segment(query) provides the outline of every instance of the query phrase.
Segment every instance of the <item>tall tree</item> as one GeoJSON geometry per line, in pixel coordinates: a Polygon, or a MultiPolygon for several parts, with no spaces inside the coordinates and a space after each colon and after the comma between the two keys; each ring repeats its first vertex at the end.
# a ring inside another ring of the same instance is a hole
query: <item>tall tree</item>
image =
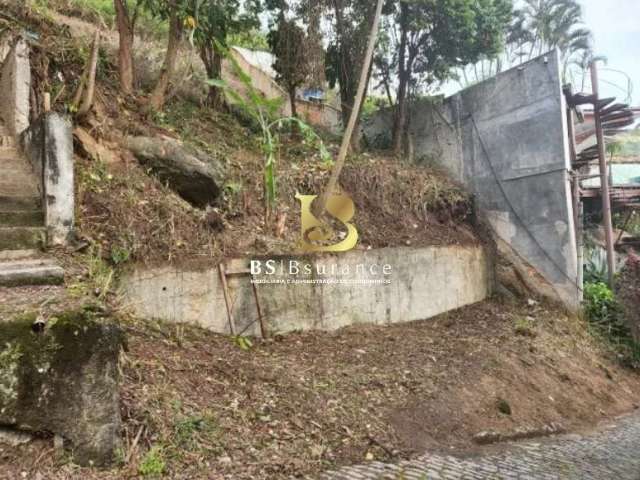
{"type": "Polygon", "coordinates": [[[162,110],[165,102],[168,89],[175,72],[182,37],[185,27],[194,28],[195,26],[193,18],[190,14],[193,0],[143,0],[146,8],[154,15],[160,18],[168,20],[169,24],[168,40],[163,63],[155,86],[151,93],[148,101],[149,109],[153,111],[157,111],[162,110]]]}
{"type": "Polygon", "coordinates": [[[305,83],[309,76],[310,64],[307,55],[307,37],[304,30],[296,24],[295,20],[288,20],[282,15],[276,24],[276,28],[270,31],[268,38],[271,49],[276,58],[273,67],[277,74],[277,80],[287,91],[290,101],[292,117],[297,117],[296,100],[296,90],[305,83]]]}
{"type": "Polygon", "coordinates": [[[397,52],[393,58],[397,72],[397,89],[393,136],[394,149],[398,154],[403,150],[407,128],[410,88],[419,84],[424,88],[432,84],[449,78],[456,67],[476,62],[482,55],[492,56],[500,52],[503,46],[504,33],[511,19],[512,7],[511,0],[400,0],[395,6],[394,14],[398,31],[396,37],[398,41],[397,52]]]}
{"type": "Polygon", "coordinates": [[[559,48],[562,54],[565,73],[570,62],[577,56],[588,55],[592,49],[592,33],[584,27],[582,7],[577,0],[526,0],[521,13],[525,19],[526,28],[530,31],[531,39],[529,45],[529,59],[534,55],[539,55],[554,48],[559,48]]]}
{"type": "Polygon", "coordinates": [[[119,36],[118,65],[120,84],[123,93],[128,94],[133,93],[135,80],[134,76],[135,74],[133,56],[133,45],[136,22],[142,3],[138,0],[132,5],[126,0],[114,0],[114,6],[116,14],[116,22],[119,36]]]}
{"type": "MultiPolygon", "coordinates": [[[[334,35],[328,47],[326,55],[326,75],[331,87],[339,85],[340,93],[342,122],[346,127],[354,105],[360,72],[366,48],[367,38],[375,11],[376,3],[369,0],[325,0],[334,31],[334,35]]],[[[360,134],[360,123],[356,122],[355,132],[353,136],[352,146],[355,150],[359,150],[360,134]]]]}
{"type": "MultiPolygon", "coordinates": [[[[261,7],[259,0],[247,0],[243,2],[239,0],[199,0],[194,3],[192,14],[196,21],[194,36],[194,41],[204,65],[209,79],[219,80],[222,76],[223,52],[220,51],[220,47],[227,48],[228,37],[253,30],[259,27],[259,15],[261,7]]],[[[214,109],[221,109],[225,105],[224,93],[218,86],[210,85],[207,101],[214,109]]]]}

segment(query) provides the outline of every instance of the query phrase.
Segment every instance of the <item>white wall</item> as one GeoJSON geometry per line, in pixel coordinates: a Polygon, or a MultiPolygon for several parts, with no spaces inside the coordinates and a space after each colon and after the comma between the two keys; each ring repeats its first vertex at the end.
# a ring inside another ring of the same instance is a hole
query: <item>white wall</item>
{"type": "MultiPolygon", "coordinates": [[[[329,268],[334,264],[356,271],[357,265],[390,265],[392,274],[386,277],[351,274],[340,278],[365,280],[375,278],[388,278],[391,282],[386,285],[351,285],[331,284],[257,285],[260,302],[270,332],[288,332],[296,330],[331,330],[358,323],[387,324],[426,319],[447,311],[484,300],[491,293],[493,281],[492,268],[483,247],[451,247],[391,248],[366,251],[355,250],[341,255],[324,255],[312,257],[277,257],[286,263],[291,259],[303,263],[307,262],[329,268]]],[[[219,333],[230,333],[222,289],[217,268],[210,268],[197,271],[185,271],[170,266],[153,269],[139,269],[123,279],[121,286],[126,306],[136,315],[144,318],[197,325],[219,333]]],[[[255,322],[258,317],[248,275],[232,276],[229,282],[237,330],[241,330],[255,322]]],[[[248,259],[229,262],[231,268],[246,267],[250,264],[248,259]]],[[[258,335],[258,324],[254,324],[246,332],[258,335]]],[[[277,277],[283,279],[301,278],[285,275],[277,277]]],[[[335,279],[340,277],[331,275],[326,278],[335,279]]]]}

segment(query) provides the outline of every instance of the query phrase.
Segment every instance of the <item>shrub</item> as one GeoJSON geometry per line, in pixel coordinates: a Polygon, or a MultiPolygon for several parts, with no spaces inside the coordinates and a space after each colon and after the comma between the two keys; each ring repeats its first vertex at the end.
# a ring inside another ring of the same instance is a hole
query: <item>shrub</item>
{"type": "Polygon", "coordinates": [[[633,340],[629,326],[625,319],[623,311],[612,290],[604,282],[596,282],[592,283],[585,283],[584,292],[584,310],[587,318],[598,334],[602,335],[615,346],[624,361],[636,367],[640,364],[640,345],[633,340]]]}

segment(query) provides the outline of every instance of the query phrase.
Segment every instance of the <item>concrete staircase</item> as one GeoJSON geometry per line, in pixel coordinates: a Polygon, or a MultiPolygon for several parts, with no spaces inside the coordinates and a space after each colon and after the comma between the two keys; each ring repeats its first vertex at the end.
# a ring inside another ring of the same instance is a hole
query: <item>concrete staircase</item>
{"type": "Polygon", "coordinates": [[[59,284],[63,281],[63,270],[53,261],[43,257],[41,251],[46,243],[46,234],[44,212],[38,187],[38,182],[30,166],[18,149],[14,138],[8,131],[4,125],[0,123],[0,286],[59,284]]]}

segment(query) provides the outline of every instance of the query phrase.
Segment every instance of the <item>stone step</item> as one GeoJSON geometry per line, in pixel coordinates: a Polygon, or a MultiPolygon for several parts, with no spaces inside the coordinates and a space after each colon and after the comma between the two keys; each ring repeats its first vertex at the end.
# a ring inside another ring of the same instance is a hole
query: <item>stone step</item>
{"type": "MultiPolygon", "coordinates": [[[[4,144],[0,145],[0,152],[2,152],[2,154],[20,154],[20,152],[17,145],[14,141],[13,144],[10,140],[4,144]]],[[[0,138],[8,138],[5,136],[0,136],[0,138]]]]}
{"type": "Polygon", "coordinates": [[[31,175],[35,180],[36,176],[35,173],[27,163],[21,160],[12,160],[4,161],[0,160],[0,173],[2,177],[6,179],[10,179],[13,174],[26,174],[31,175]]]}
{"type": "Polygon", "coordinates": [[[36,187],[37,183],[35,176],[27,171],[11,169],[12,170],[5,170],[0,167],[0,194],[7,191],[6,189],[12,188],[15,186],[24,186],[28,187],[30,192],[37,191],[36,187]]]}
{"type": "MultiPolygon", "coordinates": [[[[0,181],[0,196],[9,197],[21,197],[25,196],[38,197],[38,190],[34,180],[25,175],[25,177],[13,179],[8,182],[0,181]]],[[[0,176],[2,173],[0,169],[0,176]]]]}
{"type": "Polygon", "coordinates": [[[22,210],[20,211],[0,211],[0,226],[5,226],[9,227],[14,226],[38,226],[42,227],[44,224],[44,212],[41,210],[22,210]]]}
{"type": "Polygon", "coordinates": [[[0,250],[0,263],[3,262],[21,260],[35,260],[40,258],[43,254],[40,250],[29,249],[27,250],[0,250]]]}
{"type": "Polygon", "coordinates": [[[38,249],[45,245],[46,241],[46,231],[44,227],[0,227],[0,250],[38,249]]]}
{"type": "Polygon", "coordinates": [[[15,147],[16,143],[14,136],[0,135],[0,146],[5,147],[15,147]]]}
{"type": "Polygon", "coordinates": [[[64,271],[58,264],[51,260],[45,259],[24,259],[22,260],[8,261],[0,262],[0,286],[10,287],[32,285],[58,285],[63,283],[64,279],[64,271]]]}
{"type": "Polygon", "coordinates": [[[39,195],[4,195],[0,194],[0,211],[4,212],[23,211],[27,211],[40,210],[42,205],[40,204],[42,203],[39,195]]]}

